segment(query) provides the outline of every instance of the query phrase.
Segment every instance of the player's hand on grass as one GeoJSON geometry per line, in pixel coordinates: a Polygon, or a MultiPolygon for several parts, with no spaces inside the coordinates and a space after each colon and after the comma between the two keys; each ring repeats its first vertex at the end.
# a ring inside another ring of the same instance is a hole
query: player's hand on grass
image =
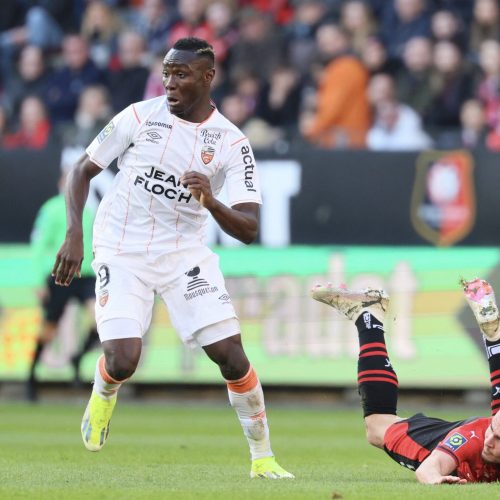
{"type": "Polygon", "coordinates": [[[56,256],[56,259],[51,273],[54,278],[57,285],[65,286],[69,286],[75,276],[81,277],[81,266],[83,259],[83,239],[80,237],[75,237],[67,236],[56,256]]]}
{"type": "Polygon", "coordinates": [[[213,206],[215,199],[213,196],[209,179],[205,175],[195,171],[188,171],[180,179],[184,187],[190,191],[190,192],[201,205],[209,210],[213,206]]]}
{"type": "Polygon", "coordinates": [[[460,478],[456,476],[448,475],[446,476],[442,476],[438,481],[436,484],[466,484],[468,480],[461,478],[460,478]]]}

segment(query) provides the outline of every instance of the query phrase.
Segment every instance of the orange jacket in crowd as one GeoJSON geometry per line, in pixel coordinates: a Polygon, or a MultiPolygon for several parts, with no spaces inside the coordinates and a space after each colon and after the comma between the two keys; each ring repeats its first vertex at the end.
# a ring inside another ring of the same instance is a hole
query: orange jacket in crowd
{"type": "Polygon", "coordinates": [[[371,125],[371,113],[366,91],[369,78],[368,72],[361,63],[354,56],[344,55],[336,58],[327,65],[322,76],[317,94],[316,111],[311,128],[307,133],[307,138],[312,142],[324,147],[364,147],[366,135],[371,125]]]}

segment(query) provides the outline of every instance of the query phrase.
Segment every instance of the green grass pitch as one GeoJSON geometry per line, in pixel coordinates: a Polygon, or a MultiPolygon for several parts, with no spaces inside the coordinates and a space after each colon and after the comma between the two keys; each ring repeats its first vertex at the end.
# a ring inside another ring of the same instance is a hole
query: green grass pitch
{"type": "MultiPolygon", "coordinates": [[[[249,479],[249,460],[247,446],[232,409],[216,405],[194,404],[127,403],[119,401],[112,420],[110,438],[101,453],[90,453],[84,449],[79,432],[79,425],[85,403],[27,405],[20,403],[0,402],[0,499],[18,499],[218,499],[355,499],[491,499],[500,496],[500,484],[424,486],[415,482],[414,474],[398,466],[382,452],[366,445],[359,410],[267,406],[274,452],[282,465],[296,475],[296,480],[269,481],[249,479]]],[[[452,419],[470,415],[440,412],[439,416],[452,419]]]]}

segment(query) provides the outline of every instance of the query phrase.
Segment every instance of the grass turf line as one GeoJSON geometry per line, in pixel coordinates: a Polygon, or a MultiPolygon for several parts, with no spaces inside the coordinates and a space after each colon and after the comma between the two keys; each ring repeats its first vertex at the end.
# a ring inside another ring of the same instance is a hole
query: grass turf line
{"type": "MultiPolygon", "coordinates": [[[[360,411],[292,408],[268,408],[273,449],[281,464],[296,475],[295,481],[249,480],[250,463],[246,444],[232,409],[205,405],[128,404],[119,401],[112,420],[110,438],[102,452],[92,454],[84,448],[78,431],[85,404],[51,404],[29,405],[3,402],[0,407],[0,498],[7,500],[14,499],[209,499],[225,500],[244,499],[329,499],[334,498],[357,499],[443,499],[450,498],[491,499],[500,493],[500,486],[495,484],[426,486],[417,484],[413,473],[398,466],[383,453],[366,444],[360,411]]],[[[443,418],[458,419],[469,415],[439,413],[443,418]]]]}

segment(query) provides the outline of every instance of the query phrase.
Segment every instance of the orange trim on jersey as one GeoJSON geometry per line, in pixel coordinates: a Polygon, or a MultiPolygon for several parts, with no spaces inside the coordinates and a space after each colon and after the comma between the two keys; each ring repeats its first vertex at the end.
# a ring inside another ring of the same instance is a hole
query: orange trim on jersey
{"type": "Polygon", "coordinates": [[[197,128],[208,121],[212,116],[216,109],[214,106],[211,112],[206,119],[198,124],[197,124],[196,128],[197,128]]]}
{"type": "MultiPolygon", "coordinates": [[[[121,245],[125,237],[126,229],[126,227],[128,223],[128,218],[130,203],[130,198],[131,192],[130,187],[130,183],[127,185],[129,186],[127,200],[127,204],[124,223],[123,224],[122,235],[117,247],[117,251],[119,254],[121,247],[121,245]]],[[[132,173],[133,172],[129,173],[129,179],[128,179],[130,182],[130,177],[132,173]]]]}
{"type": "MultiPolygon", "coordinates": [[[[191,170],[194,160],[197,146],[198,138],[198,133],[196,133],[195,136],[195,140],[193,145],[192,156],[189,164],[186,171],[187,172],[191,170]]],[[[178,233],[178,229],[178,225],[180,218],[180,214],[179,211],[177,217],[176,221],[175,226],[176,231],[178,234],[175,245],[176,245],[176,248],[179,248],[179,242],[182,235],[178,233]]],[[[174,211],[175,209],[176,211],[179,204],[177,201],[174,207],[174,211]]]]}
{"type": "Polygon", "coordinates": [[[236,393],[241,394],[248,392],[255,388],[258,384],[259,380],[252,366],[250,366],[249,370],[245,376],[237,380],[231,381],[226,380],[227,386],[229,390],[236,393]]]}
{"type": "MultiPolygon", "coordinates": [[[[152,225],[150,238],[146,246],[146,252],[149,256],[149,248],[151,244],[154,237],[154,235],[156,224],[156,218],[153,216],[152,215],[153,220],[152,225]]],[[[151,209],[153,202],[154,198],[153,195],[151,195],[149,209],[149,210],[151,214],[151,209]]]]}
{"type": "Polygon", "coordinates": [[[244,140],[247,140],[247,137],[246,136],[238,140],[231,144],[230,143],[230,147],[232,147],[238,143],[244,140]]]}
{"type": "Polygon", "coordinates": [[[490,380],[492,380],[499,376],[500,376],[500,370],[497,370],[490,373],[490,380]]]}
{"type": "Polygon", "coordinates": [[[102,165],[96,160],[88,153],[87,154],[87,155],[90,161],[96,165],[100,168],[104,170],[106,168],[107,168],[106,166],[102,165]]]}
{"type": "Polygon", "coordinates": [[[135,116],[139,124],[141,124],[141,121],[136,111],[135,106],[136,105],[132,104],[132,108],[135,116]]]}
{"type": "Polygon", "coordinates": [[[102,354],[98,360],[98,365],[100,374],[104,381],[109,384],[120,384],[125,381],[119,381],[111,377],[106,370],[105,365],[105,358],[102,354]]]}

